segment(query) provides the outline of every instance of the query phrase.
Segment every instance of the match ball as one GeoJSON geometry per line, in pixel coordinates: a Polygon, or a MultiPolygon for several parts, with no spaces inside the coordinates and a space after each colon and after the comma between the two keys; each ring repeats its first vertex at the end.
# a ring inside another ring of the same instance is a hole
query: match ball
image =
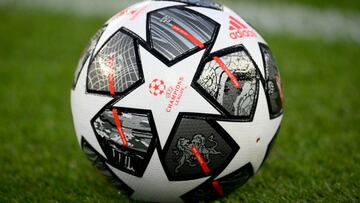
{"type": "Polygon", "coordinates": [[[121,192],[131,198],[148,202],[187,202],[210,201],[224,197],[241,186],[258,171],[267,156],[279,129],[283,115],[284,98],[280,76],[271,52],[267,44],[257,31],[241,17],[227,7],[204,0],[194,0],[160,1],[155,0],[141,2],[121,11],[115,15],[102,26],[91,40],[82,57],[76,70],[71,95],[71,104],[74,124],[77,137],[83,151],[93,163],[121,192]]]}

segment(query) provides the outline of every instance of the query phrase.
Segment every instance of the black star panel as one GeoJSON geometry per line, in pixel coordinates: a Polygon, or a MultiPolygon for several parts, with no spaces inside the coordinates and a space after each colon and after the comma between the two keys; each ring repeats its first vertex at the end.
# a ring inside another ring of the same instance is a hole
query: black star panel
{"type": "Polygon", "coordinates": [[[207,120],[183,117],[174,128],[175,130],[168,140],[163,150],[164,157],[163,162],[164,168],[170,180],[189,180],[208,176],[220,173],[229,163],[239,149],[239,147],[233,140],[216,122],[207,120]],[[194,146],[200,153],[209,169],[208,173],[205,172],[194,153],[193,148],[194,146]]]}
{"type": "Polygon", "coordinates": [[[92,121],[92,125],[97,138],[105,154],[109,164],[118,169],[133,175],[141,177],[142,176],[154,150],[157,139],[157,136],[152,117],[151,111],[120,108],[104,108],[92,121]]]}
{"type": "Polygon", "coordinates": [[[154,11],[148,14],[148,24],[149,29],[148,34],[148,41],[153,52],[155,52],[162,61],[169,65],[173,64],[189,55],[206,47],[214,40],[218,30],[219,25],[212,20],[196,12],[184,7],[171,7],[154,11]]]}
{"type": "Polygon", "coordinates": [[[269,108],[270,117],[273,119],[281,115],[283,111],[284,99],[281,78],[276,65],[275,60],[269,48],[264,44],[259,44],[261,52],[262,52],[263,60],[265,71],[265,89],[267,97],[269,108]]]}
{"type": "Polygon", "coordinates": [[[257,102],[259,88],[260,74],[257,67],[245,49],[241,46],[239,46],[218,52],[211,55],[201,66],[196,76],[195,76],[193,85],[195,89],[217,108],[226,115],[232,118],[240,118],[246,121],[251,121],[254,114],[257,102]]]}
{"type": "Polygon", "coordinates": [[[94,57],[89,67],[87,78],[87,91],[91,93],[95,93],[109,95],[116,95],[123,94],[128,91],[141,82],[143,78],[142,73],[141,65],[138,54],[137,45],[134,39],[124,32],[120,30],[111,37],[94,57]]]}

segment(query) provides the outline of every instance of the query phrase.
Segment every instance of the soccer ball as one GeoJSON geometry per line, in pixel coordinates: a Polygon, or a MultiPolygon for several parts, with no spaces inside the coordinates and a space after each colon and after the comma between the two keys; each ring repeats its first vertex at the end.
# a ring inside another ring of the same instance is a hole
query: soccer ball
{"type": "Polygon", "coordinates": [[[78,140],[84,152],[99,170],[117,187],[124,193],[135,199],[153,202],[187,202],[208,201],[223,197],[242,185],[259,169],[267,155],[279,128],[283,115],[283,106],[284,100],[280,76],[271,53],[265,41],[253,28],[234,12],[224,6],[203,0],[189,0],[167,1],[144,1],[123,10],[110,19],[94,36],[79,63],[71,93],[71,102],[74,124],[78,140]]]}

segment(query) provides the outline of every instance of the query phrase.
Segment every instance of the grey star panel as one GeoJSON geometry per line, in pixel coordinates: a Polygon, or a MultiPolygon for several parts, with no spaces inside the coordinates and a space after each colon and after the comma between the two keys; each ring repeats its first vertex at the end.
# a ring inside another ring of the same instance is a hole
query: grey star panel
{"type": "Polygon", "coordinates": [[[148,162],[152,152],[150,148],[154,145],[155,137],[149,122],[149,114],[145,112],[135,112],[119,109],[118,112],[118,119],[120,120],[122,131],[123,129],[127,142],[128,147],[125,147],[118,130],[112,109],[106,109],[93,119],[93,128],[101,146],[108,159],[110,164],[122,171],[139,176],[142,174],[148,162]]]}
{"type": "MultiPolygon", "coordinates": [[[[224,177],[217,180],[219,183],[225,194],[229,194],[233,191],[240,187],[244,184],[253,176],[254,172],[253,168],[250,162],[239,169],[228,175],[224,177]]],[[[204,201],[206,202],[213,201],[222,197],[218,195],[217,191],[213,188],[212,183],[213,179],[209,179],[211,180],[207,181],[191,191],[183,195],[182,198],[185,202],[195,202],[204,201]]]]}
{"type": "Polygon", "coordinates": [[[167,145],[164,149],[165,157],[164,156],[165,163],[164,167],[170,180],[189,180],[204,177],[221,172],[233,157],[240,147],[233,141],[231,137],[226,135],[226,132],[219,132],[221,127],[219,126],[215,129],[216,124],[209,124],[209,122],[205,120],[187,118],[183,118],[180,123],[172,139],[169,139],[167,145]],[[196,157],[192,150],[193,146],[198,149],[211,171],[210,174],[205,174],[196,157]]]}
{"type": "MultiPolygon", "coordinates": [[[[223,9],[222,5],[219,4],[211,1],[205,0],[166,0],[169,1],[173,1],[180,2],[188,4],[197,6],[210,8],[218,10],[222,10],[223,9]]],[[[159,0],[154,0],[157,1],[161,1],[159,0]]]]}
{"type": "MultiPolygon", "coordinates": [[[[149,123],[148,118],[146,114],[141,114],[131,113],[119,112],[119,120],[120,120],[128,142],[129,148],[146,153],[151,141],[152,137],[151,129],[149,123]]],[[[95,128],[98,134],[105,139],[109,139],[118,144],[119,145],[123,144],[118,134],[117,128],[114,119],[113,113],[110,109],[106,109],[95,121],[95,128]]]]}
{"type": "Polygon", "coordinates": [[[89,68],[87,82],[87,88],[89,92],[93,92],[105,94],[110,94],[111,77],[113,78],[114,86],[115,93],[123,93],[133,86],[137,82],[142,79],[139,70],[141,68],[138,62],[137,57],[137,52],[134,39],[129,36],[121,31],[116,32],[110,39],[100,50],[93,59],[89,68]]]}
{"type": "Polygon", "coordinates": [[[281,79],[273,56],[270,50],[266,45],[262,44],[260,44],[260,49],[262,53],[264,63],[265,73],[265,89],[267,96],[269,105],[269,109],[271,117],[271,118],[275,118],[282,114],[283,108],[283,97],[281,79]]]}
{"type": "Polygon", "coordinates": [[[240,83],[241,87],[240,89],[236,88],[229,77],[217,62],[214,60],[209,61],[205,66],[197,82],[207,93],[211,97],[232,116],[250,117],[252,114],[256,105],[256,100],[258,92],[259,76],[257,69],[250,58],[245,51],[236,51],[238,52],[231,53],[221,57],[219,57],[227,67],[231,73],[235,76],[240,83]]]}
{"type": "Polygon", "coordinates": [[[197,45],[192,41],[175,30],[173,28],[174,25],[184,30],[202,43],[207,43],[211,40],[216,29],[216,23],[196,12],[181,7],[173,7],[155,11],[149,14],[150,18],[150,40],[152,48],[154,49],[163,57],[168,61],[172,61],[183,55],[199,49],[197,45]]]}
{"type": "Polygon", "coordinates": [[[75,87],[81,71],[87,59],[92,55],[95,48],[102,34],[106,28],[105,26],[104,26],[96,32],[97,33],[93,36],[88,45],[85,49],[84,52],[81,57],[76,69],[74,76],[73,87],[75,87]]]}

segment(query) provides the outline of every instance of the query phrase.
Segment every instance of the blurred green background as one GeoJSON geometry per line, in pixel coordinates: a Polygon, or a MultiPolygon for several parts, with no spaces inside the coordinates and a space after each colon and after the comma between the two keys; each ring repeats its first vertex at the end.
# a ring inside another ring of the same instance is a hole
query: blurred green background
{"type": "MultiPolygon", "coordinates": [[[[78,146],[72,126],[69,97],[73,76],[80,54],[93,34],[116,10],[120,10],[132,2],[124,1],[108,12],[106,8],[92,11],[73,5],[78,1],[30,1],[0,0],[0,124],[0,202],[131,202],[108,183],[91,165],[78,146]]],[[[286,110],[280,135],[270,156],[260,171],[246,184],[228,197],[222,202],[360,202],[360,93],[359,89],[360,67],[360,43],[356,34],[360,28],[360,1],[345,1],[299,0],[293,1],[279,0],[259,1],[225,1],[221,2],[240,9],[242,5],[262,8],[291,8],[340,16],[344,21],[335,22],[330,26],[349,27],[349,32],[330,34],[318,30],[314,36],[297,35],[289,27],[282,31],[268,29],[264,23],[255,19],[252,23],[260,31],[271,47],[281,71],[285,90],[286,110]],[[349,22],[339,26],[338,22],[349,22]]],[[[287,17],[279,13],[273,13],[279,19],[287,17]]],[[[108,3],[105,1],[98,2],[90,1],[97,5],[108,3]]],[[[312,25],[310,20],[305,26],[312,25]]]]}

